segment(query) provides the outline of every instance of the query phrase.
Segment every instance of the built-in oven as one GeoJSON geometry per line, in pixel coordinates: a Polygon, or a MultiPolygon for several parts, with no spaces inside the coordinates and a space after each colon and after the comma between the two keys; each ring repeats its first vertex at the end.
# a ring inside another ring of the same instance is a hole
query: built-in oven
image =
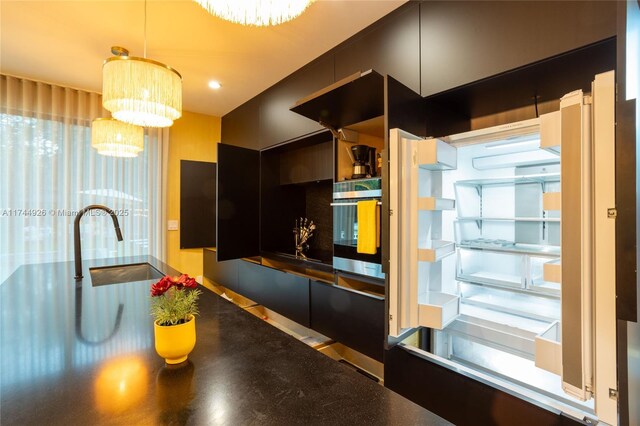
{"type": "Polygon", "coordinates": [[[358,179],[350,180],[334,183],[333,201],[331,204],[333,208],[333,265],[335,269],[368,276],[384,279],[385,275],[382,271],[382,259],[380,246],[378,247],[375,254],[358,253],[357,247],[358,235],[358,202],[366,200],[377,200],[377,208],[380,209],[382,196],[381,178],[358,179]]]}

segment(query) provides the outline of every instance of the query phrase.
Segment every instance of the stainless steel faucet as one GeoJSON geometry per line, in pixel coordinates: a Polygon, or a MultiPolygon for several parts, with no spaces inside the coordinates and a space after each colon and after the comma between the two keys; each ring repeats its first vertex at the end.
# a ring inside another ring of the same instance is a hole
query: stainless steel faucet
{"type": "Polygon", "coordinates": [[[78,212],[74,221],[74,247],[75,269],[75,279],[79,280],[83,278],[82,271],[81,246],[80,235],[80,220],[85,213],[91,210],[103,210],[111,216],[118,241],[122,241],[123,239],[118,220],[112,209],[102,205],[89,205],[78,212]]]}

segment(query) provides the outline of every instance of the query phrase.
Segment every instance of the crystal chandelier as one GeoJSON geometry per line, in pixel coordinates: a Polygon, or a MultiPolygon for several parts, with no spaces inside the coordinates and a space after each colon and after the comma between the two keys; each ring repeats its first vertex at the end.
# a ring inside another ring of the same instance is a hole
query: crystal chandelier
{"type": "Polygon", "coordinates": [[[147,127],[168,127],[181,116],[182,104],[182,87],[181,76],[177,71],[166,65],[149,59],[129,56],[126,49],[119,47],[112,47],[112,54],[117,55],[107,59],[103,65],[103,107],[110,111],[115,119],[132,124],[147,127]]]}
{"type": "Polygon", "coordinates": [[[101,155],[119,157],[135,157],[144,149],[144,131],[142,127],[126,123],[110,118],[98,118],[93,121],[91,127],[91,144],[101,155]]]}
{"type": "Polygon", "coordinates": [[[276,25],[286,22],[295,18],[304,12],[305,10],[314,0],[194,0],[210,13],[222,19],[245,25],[263,26],[276,25]]]}

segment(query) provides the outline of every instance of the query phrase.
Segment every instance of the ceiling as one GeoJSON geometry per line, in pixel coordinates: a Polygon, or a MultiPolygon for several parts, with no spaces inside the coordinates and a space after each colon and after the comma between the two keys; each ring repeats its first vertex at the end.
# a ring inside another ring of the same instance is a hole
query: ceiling
{"type": "MultiPolygon", "coordinates": [[[[183,108],[189,111],[218,116],[222,116],[401,5],[405,0],[317,0],[299,18],[279,26],[264,28],[242,26],[218,19],[190,0],[147,0],[147,57],[167,64],[179,71],[183,77],[183,108]],[[223,87],[218,90],[208,89],[209,80],[219,80],[223,87]]],[[[0,0],[0,72],[96,92],[101,92],[102,62],[110,55],[111,45],[128,47],[131,56],[143,56],[145,2],[141,0],[123,1],[52,1],[0,0]]]]}

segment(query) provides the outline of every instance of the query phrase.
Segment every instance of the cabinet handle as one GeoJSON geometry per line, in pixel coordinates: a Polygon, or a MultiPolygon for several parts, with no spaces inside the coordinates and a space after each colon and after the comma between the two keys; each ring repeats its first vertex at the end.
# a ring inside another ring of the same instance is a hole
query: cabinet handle
{"type": "Polygon", "coordinates": [[[368,297],[373,299],[380,300],[385,300],[385,296],[379,296],[369,293],[354,289],[346,287],[341,286],[336,284],[331,285],[336,288],[342,289],[350,292],[368,297]]]}
{"type": "MultiPolygon", "coordinates": [[[[337,203],[330,203],[330,206],[357,206],[357,202],[345,202],[343,203],[339,202],[337,203]]],[[[382,205],[382,202],[378,201],[377,204],[378,206],[382,205]]]]}

